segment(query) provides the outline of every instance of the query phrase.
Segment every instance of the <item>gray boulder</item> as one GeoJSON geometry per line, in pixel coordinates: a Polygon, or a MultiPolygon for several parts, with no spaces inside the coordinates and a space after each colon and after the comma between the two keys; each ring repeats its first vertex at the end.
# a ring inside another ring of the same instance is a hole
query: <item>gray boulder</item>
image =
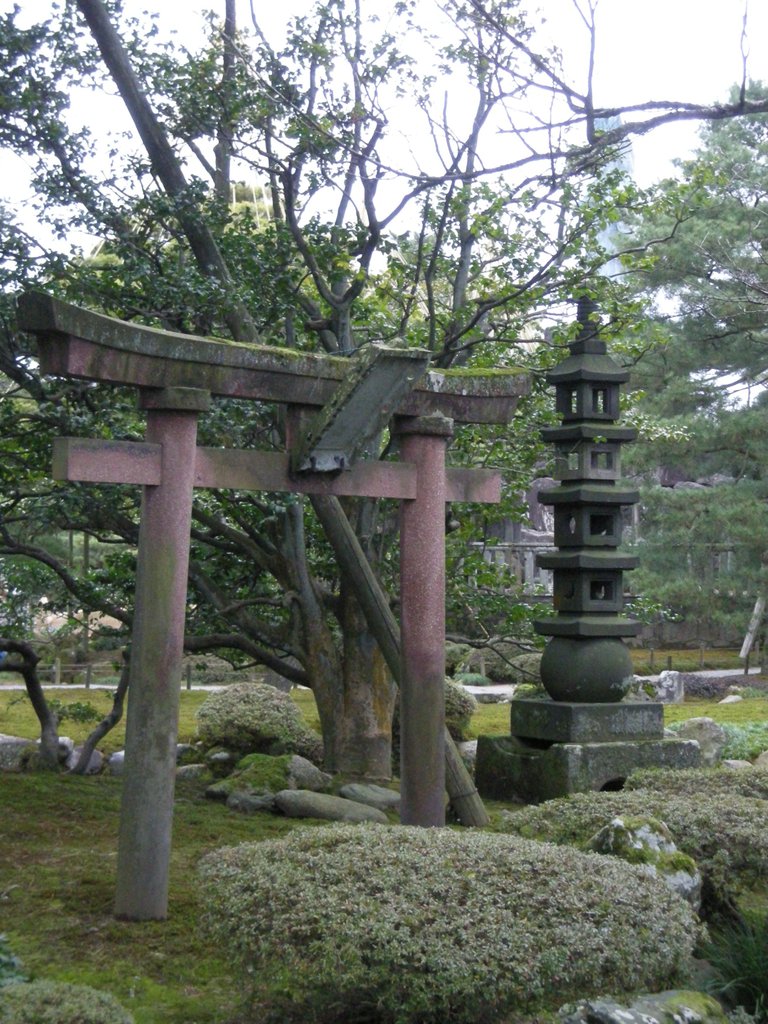
{"type": "Polygon", "coordinates": [[[692,858],[679,851],[666,824],[652,817],[644,818],[616,817],[589,841],[588,847],[592,852],[617,856],[642,868],[646,873],[659,877],[674,892],[683,898],[698,912],[700,907],[702,878],[692,858]]]}
{"type": "Polygon", "coordinates": [[[119,751],[116,751],[108,757],[106,768],[110,774],[118,776],[124,774],[125,762],[125,753],[124,749],[119,751]]]}
{"type": "Polygon", "coordinates": [[[400,793],[374,784],[352,783],[340,787],[339,794],[342,798],[376,808],[382,811],[395,810],[399,812],[400,804],[400,793]]]}
{"type": "Polygon", "coordinates": [[[738,770],[751,769],[753,766],[750,761],[742,759],[724,759],[721,763],[722,767],[734,770],[738,770]]]}
{"type": "MultiPolygon", "coordinates": [[[[95,749],[91,754],[86,767],[84,774],[89,775],[99,774],[105,768],[105,759],[102,753],[95,749]]],[[[70,760],[72,766],[76,765],[79,759],[82,750],[82,746],[76,746],[72,752],[70,760]]]]}
{"type": "Polygon", "coordinates": [[[332,782],[332,776],[324,772],[309,760],[299,755],[293,755],[287,767],[287,774],[288,788],[295,789],[300,789],[320,792],[328,789],[332,782]]]}
{"type": "Polygon", "coordinates": [[[262,811],[273,811],[275,806],[275,799],[270,793],[252,793],[241,791],[237,791],[229,794],[226,801],[226,806],[231,810],[244,814],[250,814],[262,811]]]}
{"type": "Polygon", "coordinates": [[[754,760],[754,766],[760,768],[768,768],[768,751],[764,751],[754,760]]]}
{"type": "Polygon", "coordinates": [[[728,1019],[721,1006],[713,997],[701,992],[685,990],[670,990],[658,994],[640,995],[630,1004],[616,1002],[608,998],[585,1000],[562,1008],[557,1015],[561,1024],[722,1024],[728,1019]]]}
{"type": "Polygon", "coordinates": [[[703,767],[711,767],[720,762],[727,740],[726,732],[715,721],[707,717],[690,718],[681,724],[680,728],[675,732],[678,738],[698,741],[701,752],[701,763],[703,767]]]}
{"type": "Polygon", "coordinates": [[[372,822],[387,824],[388,820],[383,811],[341,797],[301,790],[283,790],[275,795],[275,807],[288,817],[303,818],[317,818],[325,820],[352,822],[372,822]]]}
{"type": "Polygon", "coordinates": [[[31,753],[35,751],[35,743],[28,739],[0,734],[0,771],[9,772],[22,772],[31,753]]]}
{"type": "Polygon", "coordinates": [[[64,736],[59,736],[59,747],[58,752],[59,762],[64,765],[68,766],[69,761],[74,751],[75,746],[74,742],[70,737],[64,736]]]}

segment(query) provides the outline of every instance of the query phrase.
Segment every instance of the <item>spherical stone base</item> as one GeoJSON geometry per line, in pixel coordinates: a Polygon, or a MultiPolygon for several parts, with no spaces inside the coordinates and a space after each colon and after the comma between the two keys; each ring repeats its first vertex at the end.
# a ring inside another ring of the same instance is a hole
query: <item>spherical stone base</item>
{"type": "Polygon", "coordinates": [[[548,643],[543,655],[540,668],[542,684],[552,700],[579,703],[604,703],[621,701],[629,690],[633,679],[633,666],[629,651],[621,639],[615,638],[574,639],[554,636],[548,643]]]}

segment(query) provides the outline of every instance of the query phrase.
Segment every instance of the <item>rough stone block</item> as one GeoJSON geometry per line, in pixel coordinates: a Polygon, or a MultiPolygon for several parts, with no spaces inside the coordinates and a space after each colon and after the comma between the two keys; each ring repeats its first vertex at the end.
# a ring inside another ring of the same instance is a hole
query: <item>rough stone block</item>
{"type": "Polygon", "coordinates": [[[567,743],[529,745],[513,736],[479,738],[475,778],[478,790],[482,797],[536,803],[578,792],[620,789],[631,772],[637,769],[654,767],[677,768],[697,767],[701,761],[697,742],[671,739],[659,739],[605,743],[567,743]]]}
{"type": "Polygon", "coordinates": [[[662,739],[664,727],[662,704],[653,703],[579,703],[521,699],[511,701],[511,734],[521,738],[563,743],[589,743],[662,739]]]}

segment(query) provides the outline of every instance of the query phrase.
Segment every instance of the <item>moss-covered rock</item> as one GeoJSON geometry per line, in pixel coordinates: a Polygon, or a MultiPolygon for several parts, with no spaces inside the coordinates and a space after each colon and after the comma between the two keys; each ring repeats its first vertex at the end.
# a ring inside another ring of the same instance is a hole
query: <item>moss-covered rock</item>
{"type": "Polygon", "coordinates": [[[645,870],[657,875],[675,892],[690,903],[697,912],[700,906],[701,876],[692,858],[678,850],[671,833],[663,822],[650,816],[615,817],[587,842],[587,849],[593,852],[619,857],[628,863],[642,866],[645,870]]]}
{"type": "Polygon", "coordinates": [[[331,787],[332,777],[323,772],[306,759],[294,754],[275,756],[255,753],[247,755],[239,761],[234,772],[227,777],[214,783],[207,788],[206,795],[209,799],[225,801],[232,794],[237,793],[252,796],[275,796],[278,792],[288,789],[306,789],[314,791],[322,791],[331,787]]]}
{"type": "Polygon", "coordinates": [[[83,985],[75,985],[41,980],[27,983],[15,984],[0,989],[0,1024],[133,1024],[133,1017],[111,995],[83,985]]]}
{"type": "Polygon", "coordinates": [[[560,1024],[652,1024],[727,1024],[728,1019],[719,1003],[713,997],[701,992],[688,990],[675,990],[654,994],[641,995],[630,1004],[617,1002],[606,998],[598,1000],[583,1000],[574,1005],[562,1008],[558,1016],[560,1024]]]}
{"type": "Polygon", "coordinates": [[[356,1020],[379,1024],[489,1024],[507,1013],[526,1014],[543,1007],[554,1011],[567,1000],[607,992],[667,988],[690,955],[696,930],[693,912],[659,881],[615,859],[489,833],[379,826],[343,826],[296,831],[285,838],[213,852],[201,864],[205,924],[264,1006],[269,1002],[276,1020],[320,1024],[356,1020]]]}
{"type": "Polygon", "coordinates": [[[254,752],[273,754],[297,753],[316,763],[322,762],[322,742],[319,736],[307,728],[296,705],[288,695],[270,686],[260,683],[235,684],[209,696],[197,711],[199,739],[208,747],[218,746],[244,754],[254,752]]]}

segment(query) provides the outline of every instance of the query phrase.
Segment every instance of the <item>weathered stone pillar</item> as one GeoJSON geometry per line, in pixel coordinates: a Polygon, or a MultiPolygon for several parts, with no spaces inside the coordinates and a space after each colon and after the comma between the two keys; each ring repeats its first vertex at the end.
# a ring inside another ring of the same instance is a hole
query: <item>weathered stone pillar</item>
{"type": "Polygon", "coordinates": [[[446,448],[453,431],[453,420],[438,415],[397,420],[402,460],[417,466],[417,498],[401,502],[400,521],[400,570],[402,663],[400,702],[401,782],[401,821],[405,824],[440,826],[445,825],[445,715],[444,692],[445,668],[445,556],[446,448]]]}
{"type": "Polygon", "coordinates": [[[140,529],[126,734],[126,753],[118,853],[115,914],[134,921],[166,918],[176,759],[179,696],[181,676],[198,415],[210,404],[208,392],[183,387],[142,391],[141,404],[147,411],[146,442],[162,447],[160,484],[144,486],[140,529]]]}

